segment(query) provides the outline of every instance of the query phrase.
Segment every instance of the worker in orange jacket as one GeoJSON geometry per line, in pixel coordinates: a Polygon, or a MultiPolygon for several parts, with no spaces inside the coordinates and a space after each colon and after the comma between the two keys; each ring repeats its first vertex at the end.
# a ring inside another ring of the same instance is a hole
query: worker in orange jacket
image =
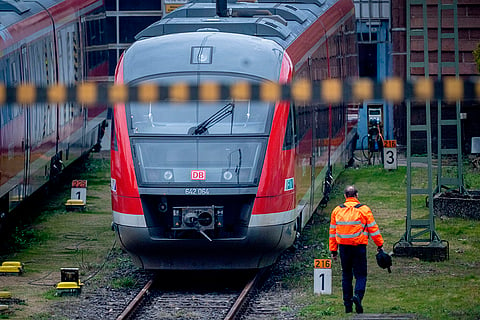
{"type": "Polygon", "coordinates": [[[342,269],[342,284],[344,305],[346,313],[351,313],[353,304],[355,304],[356,313],[363,313],[362,299],[363,299],[365,292],[367,276],[367,260],[366,251],[369,235],[376,245],[378,251],[382,250],[384,241],[380,233],[379,228],[374,219],[371,209],[367,206],[359,202],[357,189],[353,186],[347,186],[344,191],[345,200],[344,204],[337,206],[332,212],[329,233],[329,248],[333,259],[337,260],[337,253],[339,250],[342,269]],[[352,283],[354,275],[356,280],[354,291],[352,283]]]}

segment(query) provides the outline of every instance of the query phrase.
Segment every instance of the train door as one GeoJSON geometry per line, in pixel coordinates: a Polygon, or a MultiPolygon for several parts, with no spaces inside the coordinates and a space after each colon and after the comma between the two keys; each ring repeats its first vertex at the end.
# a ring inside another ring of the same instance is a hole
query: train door
{"type": "Polygon", "coordinates": [[[312,154],[312,202],[314,205],[314,210],[318,204],[319,204],[323,197],[323,172],[326,152],[325,151],[325,132],[329,132],[325,127],[324,113],[325,109],[317,105],[314,108],[312,115],[313,120],[313,129],[312,154]]]}
{"type": "MultiPolygon", "coordinates": [[[[8,211],[12,210],[21,202],[24,197],[24,175],[25,155],[24,150],[25,140],[24,117],[23,106],[15,103],[2,105],[2,144],[2,152],[6,152],[2,156],[2,187],[6,186],[7,190],[2,188],[2,196],[4,189],[8,194],[8,211]]],[[[12,86],[16,86],[20,84],[21,64],[21,55],[19,51],[14,51],[6,60],[6,83],[12,86]]]]}
{"type": "MultiPolygon", "coordinates": [[[[30,162],[31,156],[30,139],[31,135],[30,130],[30,120],[31,106],[27,105],[22,105],[24,112],[24,126],[25,130],[24,147],[24,176],[23,193],[26,197],[31,193],[30,180],[30,162]]],[[[21,48],[20,71],[20,83],[30,83],[29,73],[28,52],[26,45],[22,45],[21,48]]]]}
{"type": "MultiPolygon", "coordinates": [[[[73,160],[78,158],[85,150],[87,145],[86,138],[86,123],[87,115],[80,104],[69,102],[59,104],[59,134],[60,138],[59,143],[59,151],[63,151],[63,156],[62,161],[65,166],[69,165],[73,160]]],[[[57,47],[59,74],[58,73],[59,83],[66,85],[70,85],[75,84],[78,80],[78,29],[79,21],[64,26],[57,30],[57,47]]]]}
{"type": "Polygon", "coordinates": [[[311,153],[310,151],[311,156],[310,161],[311,179],[310,186],[311,184],[310,193],[310,200],[311,208],[310,217],[316,209],[316,192],[317,186],[315,181],[317,173],[316,170],[316,162],[317,158],[316,147],[316,124],[315,109],[312,105],[310,108],[310,115],[312,132],[311,147],[311,153]]]}
{"type": "Polygon", "coordinates": [[[308,221],[313,211],[313,192],[312,177],[314,173],[312,166],[313,161],[312,157],[313,131],[312,107],[307,105],[297,105],[295,109],[298,132],[298,143],[296,151],[297,155],[297,171],[295,177],[298,201],[301,212],[300,221],[302,228],[308,221]]]}

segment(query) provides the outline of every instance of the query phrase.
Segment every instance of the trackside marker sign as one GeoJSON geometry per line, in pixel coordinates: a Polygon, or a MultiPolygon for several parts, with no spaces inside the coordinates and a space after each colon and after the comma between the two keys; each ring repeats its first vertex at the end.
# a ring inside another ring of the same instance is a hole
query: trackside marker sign
{"type": "Polygon", "coordinates": [[[331,259],[314,259],[314,294],[332,294],[332,276],[331,263],[331,259]]]}

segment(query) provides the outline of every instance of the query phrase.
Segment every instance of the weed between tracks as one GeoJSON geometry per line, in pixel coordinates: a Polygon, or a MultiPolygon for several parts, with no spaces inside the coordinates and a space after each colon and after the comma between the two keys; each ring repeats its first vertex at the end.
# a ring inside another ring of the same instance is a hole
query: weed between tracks
{"type": "MultiPolygon", "coordinates": [[[[418,319],[480,319],[480,221],[452,218],[441,219],[436,218],[436,230],[442,239],[450,243],[450,260],[441,262],[426,262],[413,258],[394,258],[391,274],[377,266],[375,259],[376,248],[371,240],[368,252],[369,273],[364,304],[365,313],[415,314],[418,319]]],[[[332,295],[314,295],[313,290],[313,258],[329,258],[328,241],[329,216],[334,207],[343,202],[343,187],[348,184],[355,184],[359,191],[359,200],[372,208],[375,218],[381,229],[387,251],[393,251],[393,244],[401,238],[405,231],[406,199],[406,167],[400,167],[394,171],[386,171],[378,166],[356,169],[349,169],[344,172],[336,184],[328,206],[321,213],[314,216],[312,224],[304,236],[304,252],[299,260],[285,276],[285,281],[291,289],[299,293],[296,302],[304,306],[299,313],[299,319],[346,319],[354,317],[344,313],[341,285],[341,269],[339,261],[333,263],[332,295]]],[[[465,184],[469,189],[480,190],[480,182],[478,172],[473,171],[467,164],[465,168],[465,184]]],[[[418,184],[426,183],[426,168],[414,168],[418,184]]],[[[417,210],[422,210],[428,215],[424,198],[414,200],[412,206],[417,210]]]]}

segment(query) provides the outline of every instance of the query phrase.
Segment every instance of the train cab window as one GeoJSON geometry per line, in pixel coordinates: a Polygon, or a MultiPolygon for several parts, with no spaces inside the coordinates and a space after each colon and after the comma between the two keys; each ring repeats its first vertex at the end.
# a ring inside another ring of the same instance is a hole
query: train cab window
{"type": "Polygon", "coordinates": [[[265,134],[269,128],[270,104],[263,102],[257,102],[246,100],[236,101],[233,100],[229,101],[193,101],[181,103],[130,103],[131,121],[131,128],[134,134],[142,134],[191,135],[202,135],[261,134],[265,134]]]}
{"type": "MultiPolygon", "coordinates": [[[[162,101],[153,103],[131,103],[126,106],[130,116],[130,129],[133,134],[180,135],[200,136],[205,135],[265,135],[269,133],[273,116],[273,104],[268,102],[244,100],[221,100],[217,101],[196,101],[178,102],[162,101]]],[[[170,80],[172,83],[191,80],[187,77],[183,78],[177,76],[170,80]]],[[[210,80],[224,83],[222,79],[203,79],[202,81],[210,80]]],[[[161,82],[161,85],[167,85],[169,82],[161,82]]],[[[230,81],[239,80],[230,78],[230,81]]]]}

